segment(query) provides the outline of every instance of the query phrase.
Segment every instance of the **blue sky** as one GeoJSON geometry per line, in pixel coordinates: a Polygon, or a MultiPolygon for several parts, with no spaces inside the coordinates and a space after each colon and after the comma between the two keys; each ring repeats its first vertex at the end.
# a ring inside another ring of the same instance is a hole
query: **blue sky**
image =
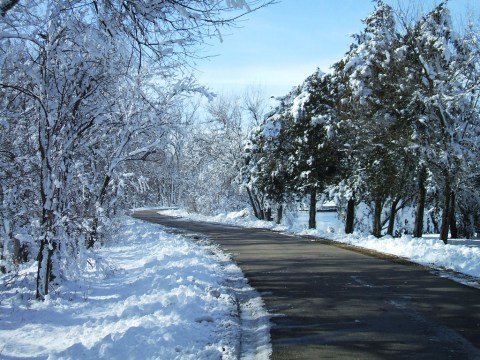
{"type": "MultiPolygon", "coordinates": [[[[350,34],[357,33],[364,29],[361,20],[372,12],[374,5],[371,0],[282,0],[276,4],[253,13],[245,17],[238,28],[227,29],[224,33],[223,43],[213,41],[205,50],[208,55],[217,55],[207,60],[199,61],[196,67],[199,72],[199,80],[215,91],[221,93],[242,93],[247,86],[261,86],[265,91],[267,96],[274,95],[284,95],[294,86],[299,84],[318,67],[325,72],[336,61],[342,58],[352,41],[350,34]]],[[[480,0],[449,0],[454,19],[466,19],[466,13],[473,14],[476,20],[480,22],[480,0]]],[[[400,3],[406,4],[412,2],[426,5],[440,2],[433,0],[386,0],[393,5],[400,3]]]]}

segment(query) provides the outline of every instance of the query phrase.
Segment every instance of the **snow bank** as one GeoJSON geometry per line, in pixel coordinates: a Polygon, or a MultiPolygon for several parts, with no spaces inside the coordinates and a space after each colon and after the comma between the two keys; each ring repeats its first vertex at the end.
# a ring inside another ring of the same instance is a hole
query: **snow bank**
{"type": "Polygon", "coordinates": [[[106,265],[93,271],[80,281],[66,283],[58,290],[59,296],[54,292],[45,302],[34,301],[34,285],[35,266],[22,270],[14,281],[3,275],[0,290],[0,358],[5,359],[189,359],[237,359],[243,350],[245,359],[267,359],[271,352],[268,317],[262,307],[261,299],[248,284],[240,270],[228,257],[213,246],[176,235],[166,234],[159,225],[148,224],[126,218],[114,242],[99,252],[106,265]],[[250,347],[241,344],[241,336],[251,337],[250,347]],[[256,325],[254,329],[247,329],[252,324],[256,325]],[[242,327],[247,327],[243,336],[242,327]]]}
{"type": "Polygon", "coordinates": [[[468,245],[459,245],[457,241],[451,240],[451,244],[445,245],[441,240],[430,238],[416,238],[406,235],[399,238],[394,238],[389,236],[385,236],[381,238],[376,238],[372,236],[364,237],[355,234],[350,236],[338,237],[336,240],[340,242],[362,247],[405,258],[417,263],[427,266],[451,270],[475,277],[480,277],[480,249],[477,242],[473,241],[461,240],[464,243],[468,243],[468,245]]]}

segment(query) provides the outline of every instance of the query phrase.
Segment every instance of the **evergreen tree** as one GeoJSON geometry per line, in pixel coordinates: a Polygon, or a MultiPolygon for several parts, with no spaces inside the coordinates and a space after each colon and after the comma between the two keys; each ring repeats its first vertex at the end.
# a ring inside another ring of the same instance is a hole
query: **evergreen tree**
{"type": "Polygon", "coordinates": [[[342,119],[344,141],[347,145],[350,174],[349,186],[354,189],[357,197],[371,205],[373,209],[373,227],[372,232],[376,237],[381,236],[383,223],[381,218],[384,206],[387,201],[391,202],[389,233],[393,230],[393,216],[397,209],[397,205],[401,198],[405,197],[405,181],[408,177],[411,161],[407,152],[409,134],[399,101],[402,96],[401,79],[400,64],[397,59],[402,47],[396,25],[393,9],[382,1],[378,1],[374,12],[364,20],[365,28],[363,32],[355,36],[356,41],[342,60],[335,64],[336,79],[341,85],[340,115],[342,119]]]}
{"type": "Polygon", "coordinates": [[[288,124],[291,122],[289,116],[285,112],[286,106],[283,98],[280,104],[276,109],[266,116],[264,122],[259,126],[253,129],[246,144],[244,152],[244,166],[242,170],[243,184],[248,194],[252,207],[257,218],[261,219],[270,220],[271,216],[271,206],[277,205],[278,210],[277,222],[281,216],[284,202],[288,196],[287,189],[289,178],[287,170],[287,159],[289,152],[291,142],[287,139],[287,133],[288,124]]]}
{"type": "MultiPolygon", "coordinates": [[[[478,136],[479,132],[478,111],[476,105],[478,94],[478,51],[466,37],[462,38],[454,31],[448,8],[445,3],[442,3],[407,30],[404,40],[407,52],[404,78],[406,79],[405,85],[410,91],[405,108],[408,115],[419,168],[420,192],[419,201],[424,201],[423,193],[426,167],[432,175],[436,183],[442,186],[442,216],[440,237],[446,244],[448,236],[450,224],[455,225],[455,205],[452,201],[462,185],[464,174],[476,170],[472,166],[478,157],[478,136]]],[[[422,211],[417,211],[417,223],[421,223],[422,211]]],[[[415,236],[420,236],[421,225],[417,227],[415,236]]],[[[418,208],[424,207],[420,202],[418,208]]]]}
{"type": "Polygon", "coordinates": [[[336,140],[336,131],[337,121],[335,104],[336,98],[335,88],[332,81],[332,77],[318,70],[303,82],[301,93],[294,99],[292,109],[294,120],[290,129],[290,137],[293,142],[290,167],[291,179],[295,187],[290,190],[301,196],[309,196],[310,200],[309,213],[309,228],[316,228],[316,222],[317,196],[325,191],[326,187],[332,182],[333,177],[337,174],[340,154],[336,140]]]}

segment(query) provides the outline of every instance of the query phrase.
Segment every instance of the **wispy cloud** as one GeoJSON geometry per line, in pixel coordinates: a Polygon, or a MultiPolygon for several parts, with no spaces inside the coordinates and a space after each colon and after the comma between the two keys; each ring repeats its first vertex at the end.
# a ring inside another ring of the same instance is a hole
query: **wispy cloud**
{"type": "Polygon", "coordinates": [[[330,61],[325,59],[317,62],[295,63],[269,64],[250,65],[231,67],[204,67],[198,77],[201,82],[206,85],[217,91],[222,91],[226,89],[230,91],[241,91],[247,87],[253,85],[263,87],[269,96],[274,95],[276,96],[286,94],[292,87],[300,84],[304,79],[315,71],[317,67],[327,72],[331,64],[335,60],[330,61]]]}

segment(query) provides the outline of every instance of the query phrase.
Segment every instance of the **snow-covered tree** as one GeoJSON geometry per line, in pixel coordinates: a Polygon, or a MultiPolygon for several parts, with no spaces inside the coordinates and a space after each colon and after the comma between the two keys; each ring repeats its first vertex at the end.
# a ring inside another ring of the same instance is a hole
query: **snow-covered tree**
{"type": "Polygon", "coordinates": [[[392,234],[394,217],[397,210],[413,200],[412,179],[418,184],[416,225],[413,233],[420,237],[423,230],[424,208],[427,197],[427,182],[443,186],[443,190],[435,193],[443,196],[442,240],[446,241],[449,224],[455,224],[451,198],[461,185],[462,170],[472,171],[472,165],[478,157],[478,110],[477,106],[478,70],[478,47],[475,40],[475,32],[469,31],[461,38],[454,30],[446,4],[442,3],[422,18],[410,23],[403,21],[405,29],[399,29],[393,9],[382,1],[377,1],[374,12],[365,20],[365,31],[355,36],[355,41],[344,58],[335,65],[335,77],[340,86],[339,112],[351,171],[349,185],[354,190],[359,200],[373,204],[373,234],[380,237],[383,227],[382,214],[385,203],[390,202],[388,234],[392,234]]]}
{"type": "Polygon", "coordinates": [[[240,195],[236,180],[241,164],[242,147],[245,136],[245,131],[243,125],[243,115],[241,109],[240,98],[224,95],[220,95],[206,105],[204,118],[191,125],[188,137],[183,149],[183,176],[185,183],[181,202],[188,209],[200,213],[215,214],[221,211],[236,210],[243,208],[244,198],[240,195]]]}
{"type": "MultiPolygon", "coordinates": [[[[50,20],[46,23],[26,20],[11,31],[30,25],[35,29],[28,36],[21,53],[10,53],[4,60],[2,87],[20,99],[30,110],[30,120],[32,124],[27,134],[17,134],[25,138],[32,137],[36,139],[40,171],[38,182],[41,214],[39,223],[38,276],[37,296],[41,297],[47,294],[50,281],[59,276],[60,256],[60,251],[65,252],[63,259],[67,259],[67,253],[77,251],[71,247],[75,242],[63,242],[76,231],[75,209],[69,200],[76,198],[74,179],[77,153],[84,143],[112,111],[114,81],[119,75],[111,65],[112,61],[123,65],[119,57],[121,53],[108,38],[97,33],[82,19],[63,11],[61,7],[52,7],[50,20]]],[[[22,44],[26,35],[10,34],[6,31],[2,33],[5,45],[22,44]]],[[[24,113],[23,107],[14,107],[9,114],[11,118],[24,113]]],[[[6,28],[10,29],[11,23],[5,22],[6,28]]]]}
{"type": "Polygon", "coordinates": [[[246,190],[256,218],[270,220],[272,206],[277,206],[277,223],[282,218],[283,206],[288,194],[289,175],[287,169],[287,165],[291,147],[291,142],[288,138],[288,129],[292,121],[290,109],[292,94],[297,90],[293,89],[291,93],[280,99],[276,108],[267,114],[260,125],[253,128],[245,145],[243,164],[241,171],[241,177],[242,187],[246,190]]]}
{"type": "MultiPolygon", "coordinates": [[[[373,228],[372,233],[376,236],[380,236],[382,231],[382,212],[387,201],[391,202],[391,215],[395,214],[400,199],[405,196],[405,182],[408,178],[411,160],[408,155],[408,128],[406,119],[402,115],[402,106],[399,100],[402,96],[400,64],[397,59],[401,57],[402,47],[400,36],[397,30],[393,8],[381,1],[377,1],[376,7],[372,14],[364,20],[365,28],[363,32],[355,36],[355,42],[342,60],[335,65],[335,77],[341,85],[340,115],[342,119],[343,133],[347,144],[349,165],[351,172],[350,185],[355,191],[360,200],[373,205],[373,228]]],[[[393,216],[391,216],[389,232],[393,231],[393,216]]]]}
{"type": "Polygon", "coordinates": [[[19,132],[30,133],[31,124],[29,117],[31,113],[25,105],[20,105],[21,100],[9,93],[0,91],[0,96],[3,102],[0,115],[0,239],[0,272],[8,272],[13,270],[20,262],[32,259],[29,250],[33,244],[32,234],[35,228],[35,223],[31,221],[32,217],[38,218],[38,210],[39,196],[35,178],[39,171],[38,165],[35,158],[36,148],[31,139],[17,136],[19,132]],[[12,117],[10,111],[17,106],[24,106],[24,112],[20,116],[12,117]]]}
{"type": "MultiPolygon", "coordinates": [[[[274,203],[282,210],[285,201],[294,197],[301,198],[310,197],[310,227],[315,228],[316,205],[317,197],[325,188],[329,180],[336,171],[339,154],[334,140],[335,130],[335,93],[330,76],[318,70],[299,86],[294,88],[285,96],[279,99],[279,104],[252,133],[246,148],[244,175],[247,189],[255,212],[261,218],[269,218],[262,211],[271,208],[274,203]]],[[[281,210],[277,218],[281,218],[281,210]]]]}
{"type": "Polygon", "coordinates": [[[37,298],[44,298],[48,293],[53,280],[59,280],[63,275],[61,269],[71,267],[71,259],[81,253],[78,247],[96,244],[101,223],[128,186],[127,163],[136,160],[144,160],[162,146],[170,125],[176,120],[171,110],[177,97],[187,92],[205,92],[186,72],[190,58],[206,39],[220,35],[221,28],[231,25],[238,16],[267,4],[263,1],[141,1],[75,1],[6,1],[0,3],[0,52],[2,104],[1,114],[2,146],[14,148],[1,154],[2,176],[13,172],[26,147],[29,158],[21,167],[38,170],[27,180],[2,183],[2,217],[1,232],[3,240],[2,258],[7,253],[18,230],[11,226],[23,226],[12,220],[25,209],[16,199],[33,188],[33,207],[24,216],[37,226],[30,226],[29,235],[35,239],[38,252],[37,298]],[[19,138],[17,145],[9,136],[19,138]]]}
{"type": "MultiPolygon", "coordinates": [[[[478,48],[474,33],[468,32],[462,37],[454,29],[446,3],[442,3],[407,30],[404,38],[405,48],[407,52],[404,79],[404,83],[411,91],[405,105],[405,111],[410,114],[410,124],[421,173],[427,168],[437,183],[443,187],[441,193],[443,197],[441,235],[442,241],[447,242],[450,224],[454,224],[454,212],[455,206],[452,202],[452,197],[462,186],[463,179],[476,170],[478,155],[478,138],[480,131],[477,106],[478,96],[479,65],[478,48]]],[[[419,179],[424,181],[425,176],[420,175],[419,179]]]]}
{"type": "Polygon", "coordinates": [[[316,224],[317,196],[321,194],[332,181],[338,170],[340,158],[340,154],[336,140],[336,128],[337,124],[336,107],[336,90],[331,76],[323,73],[318,68],[315,73],[308,77],[303,84],[301,93],[294,99],[291,110],[294,121],[289,130],[289,136],[292,140],[292,152],[290,156],[289,172],[294,186],[291,191],[297,194],[310,197],[309,215],[309,228],[315,228],[316,224]]]}

